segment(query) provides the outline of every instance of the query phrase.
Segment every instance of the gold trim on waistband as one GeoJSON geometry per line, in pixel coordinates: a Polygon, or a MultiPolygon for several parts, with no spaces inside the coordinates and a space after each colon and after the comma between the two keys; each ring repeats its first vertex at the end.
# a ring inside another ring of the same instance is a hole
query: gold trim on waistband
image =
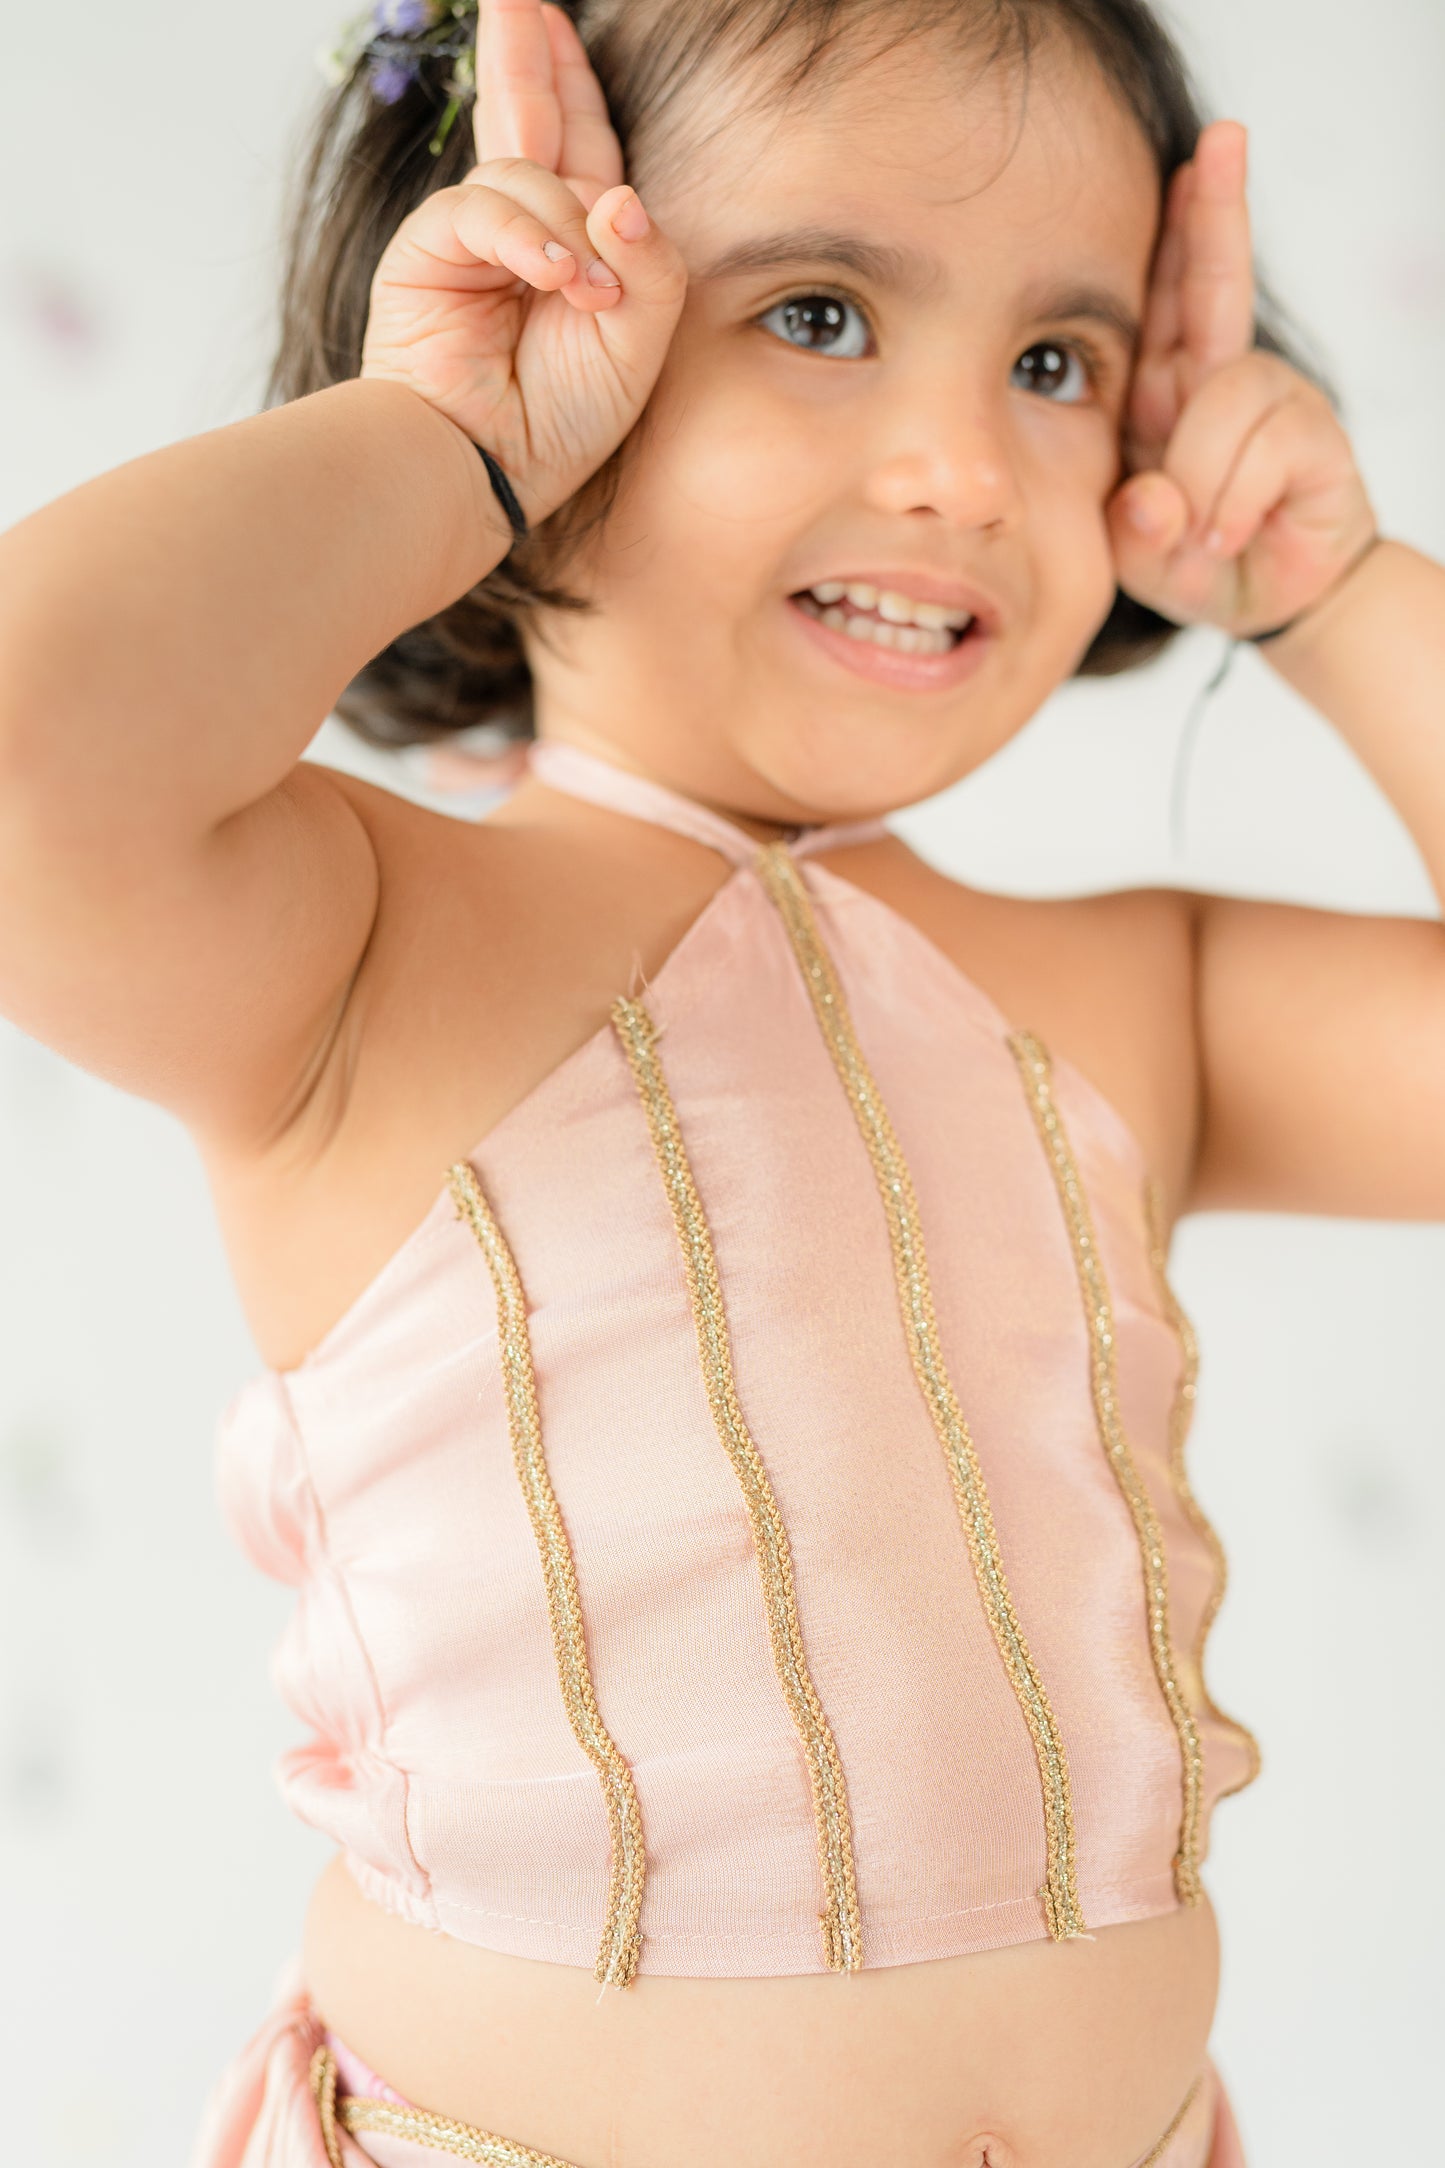
{"type": "Polygon", "coordinates": [[[751,1525],[775,1669],[803,1747],[810,1778],[824,1909],[819,1916],[827,1967],[840,1973],[861,1969],[863,1958],[850,1817],[845,1778],[833,1734],[810,1675],[803,1645],[786,1527],[765,1466],[743,1417],[732,1366],[729,1331],[712,1237],[694,1180],[672,1097],[656,1051],[657,1027],[645,1006],[621,996],[612,1006],[612,1020],[641,1099],[679,1242],[708,1403],[718,1437],[735,1470],[751,1525]]]}
{"type": "MultiPolygon", "coordinates": [[[[421,2110],[366,2096],[348,2096],[336,2101],[337,2069],[333,2052],[324,2044],[317,2048],[310,2063],[310,2088],[318,2106],[323,2142],[331,2168],[345,2168],[336,2133],[338,2123],[350,2133],[369,2130],[406,2140],[492,2168],[575,2168],[575,2164],[473,2126],[421,2110]]],[[[1196,2100],[1203,2078],[1196,2078],[1166,2130],[1133,2168],[1157,2168],[1196,2100]]]]}
{"type": "Polygon", "coordinates": [[[1151,1263],[1161,1304],[1181,1346],[1182,1364],[1169,1422],[1169,1465],[1172,1485],[1186,1514],[1210,1552],[1214,1567],[1212,1583],[1195,1637],[1192,1657],[1201,1705],[1208,1715],[1244,1740],[1248,1756],[1247,1773],[1234,1785],[1219,1791],[1220,1799],[1241,1791],[1259,1775],[1262,1755],[1256,1738],[1248,1728],[1219,1708],[1210,1694],[1204,1675],[1205,1644],[1224,1597],[1228,1576],[1227,1560],[1222,1540],[1195,1497],[1189,1477],[1186,1450],[1195,1410],[1199,1361],[1198,1343],[1191,1323],[1175,1293],[1167,1271],[1168,1242],[1162,1184],[1151,1174],[1144,1184],[1144,1204],[1151,1263]]]}
{"type": "Polygon", "coordinates": [[[564,1702],[573,1733],[597,1771],[608,1816],[611,1845],[611,1867],[607,1911],[593,1977],[624,1989],[635,1976],[641,1946],[638,1928],[646,1866],[641,1814],[631,1771],[599,1714],[589,1663],[574,1560],[546,1464],[525,1299],[515,1259],[469,1162],[452,1167],[448,1179],[457,1212],[483,1251],[496,1290],[500,1353],[514,1460],[541,1557],[555,1655],[564,1702]]]}
{"type": "Polygon", "coordinates": [[[348,2132],[369,2131],[400,2138],[470,2161],[488,2164],[488,2168],[573,2168],[573,2164],[476,2127],[460,2123],[424,2111],[400,2107],[390,2102],[352,2095],[341,2100],[337,2115],[348,2132]]]}
{"type": "Polygon", "coordinates": [[[308,2075],[310,2089],[317,2108],[321,2136],[330,2168],[344,2168],[336,2127],[337,2065],[331,2051],[324,2043],[316,2048],[310,2060],[308,2075]]]}
{"type": "Polygon", "coordinates": [[[1196,2078],[1171,2122],[1150,2150],[1141,2160],[1134,2164],[1134,2168],[1153,2168],[1163,2160],[1166,2150],[1179,2131],[1199,2092],[1202,2078],[1196,2078]]]}
{"type": "Polygon", "coordinates": [[[838,977],[818,928],[807,887],[785,845],[777,843],[763,847],[754,863],[766,891],[778,910],[806,984],[822,1034],[870,1157],[885,1215],[909,1357],[943,1451],[984,1611],[1034,1745],[1042,1789],[1048,1878],[1039,1893],[1050,1938],[1060,1941],[1084,1934],[1085,1924],[1077,1889],[1071,1785],[1062,1737],[1012,1602],[982,1469],[945,1365],[937,1325],[916,1194],[896,1133],[856,1037],[838,977]]]}
{"type": "Polygon", "coordinates": [[[312,2055],[309,2073],[310,2087],[317,2104],[324,2147],[331,2168],[346,2168],[336,2133],[338,2124],[350,2133],[369,2130],[396,2137],[493,2168],[573,2168],[573,2164],[489,2132],[435,2114],[363,2095],[347,2096],[337,2102],[337,2067],[333,2051],[323,2043],[312,2055]]]}
{"type": "MultiPolygon", "coordinates": [[[[419,2111],[399,2109],[390,2103],[360,2098],[345,2098],[337,2111],[347,2131],[370,2130],[404,2139],[493,2168],[575,2168],[573,2164],[478,2129],[419,2111]]],[[[1134,2168],[1158,2168],[1197,2097],[1199,2084],[1197,2080],[1165,2132],[1134,2168]]]]}
{"type": "Polygon", "coordinates": [[[1114,1315],[1087,1196],[1051,1089],[1051,1055],[1033,1034],[1019,1031],[1008,1038],[1055,1182],[1075,1262],[1089,1336],[1092,1397],[1100,1441],[1133,1520],[1144,1579],[1149,1644],[1157,1679],[1177,1738],[1180,1756],[1182,1803],[1179,1841],[1172,1869],[1176,1893],[1182,1905],[1198,1905],[1203,1895],[1198,1870],[1203,1768],[1203,1755],[1197,1727],[1179,1682],[1170,1628],[1167,1563],[1158,1518],[1131,1452],[1119,1410],[1114,1315]]]}

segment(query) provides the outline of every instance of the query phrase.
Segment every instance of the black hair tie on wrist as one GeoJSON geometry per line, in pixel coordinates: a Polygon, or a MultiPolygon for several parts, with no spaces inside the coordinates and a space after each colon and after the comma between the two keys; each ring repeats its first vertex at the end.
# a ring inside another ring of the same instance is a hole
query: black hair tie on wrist
{"type": "Polygon", "coordinates": [[[1252,635],[1240,636],[1250,644],[1261,644],[1275,639],[1291,629],[1308,612],[1301,612],[1294,618],[1275,628],[1252,635]]]}
{"type": "Polygon", "coordinates": [[[529,532],[528,523],[518,500],[504,471],[496,459],[479,444],[477,448],[486,466],[493,489],[510,522],[515,542],[525,538],[529,532]]]}
{"type": "Polygon", "coordinates": [[[1326,597],[1334,592],[1373,551],[1383,539],[1382,535],[1377,531],[1323,597],[1319,597],[1293,618],[1280,626],[1252,635],[1239,636],[1250,644],[1261,644],[1277,639],[1312,613],[1326,597]]]}
{"type": "Polygon", "coordinates": [[[1308,609],[1302,609],[1298,615],[1288,619],[1284,624],[1278,624],[1266,633],[1241,633],[1240,638],[1253,648],[1262,648],[1266,640],[1279,640],[1286,633],[1292,633],[1301,618],[1309,618],[1309,613],[1314,606],[1312,602],[1308,609]]]}

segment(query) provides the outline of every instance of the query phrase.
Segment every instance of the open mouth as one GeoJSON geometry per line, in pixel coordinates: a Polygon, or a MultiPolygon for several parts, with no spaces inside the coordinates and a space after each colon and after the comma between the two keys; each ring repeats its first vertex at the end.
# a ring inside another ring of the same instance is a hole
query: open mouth
{"type": "Polygon", "coordinates": [[[901,654],[926,657],[947,655],[966,639],[975,621],[970,612],[914,600],[901,594],[860,582],[820,582],[817,586],[794,593],[789,599],[804,613],[829,629],[850,639],[901,654]]]}

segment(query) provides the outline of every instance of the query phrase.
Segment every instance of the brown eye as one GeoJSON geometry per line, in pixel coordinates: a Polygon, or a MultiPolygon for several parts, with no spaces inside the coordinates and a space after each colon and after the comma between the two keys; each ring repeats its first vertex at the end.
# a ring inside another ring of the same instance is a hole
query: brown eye
{"type": "Polygon", "coordinates": [[[867,322],[857,304],[828,293],[806,293],[788,297],[761,316],[757,322],[766,327],[780,326],[775,333],[787,343],[836,358],[861,358],[867,342],[867,322]],[[848,331],[849,318],[856,319],[862,334],[848,331]]]}
{"type": "Polygon", "coordinates": [[[1055,341],[1040,341],[1026,351],[1015,365],[1016,381],[1022,381],[1023,388],[1040,391],[1057,403],[1077,403],[1090,389],[1090,375],[1083,358],[1075,348],[1055,341]]]}

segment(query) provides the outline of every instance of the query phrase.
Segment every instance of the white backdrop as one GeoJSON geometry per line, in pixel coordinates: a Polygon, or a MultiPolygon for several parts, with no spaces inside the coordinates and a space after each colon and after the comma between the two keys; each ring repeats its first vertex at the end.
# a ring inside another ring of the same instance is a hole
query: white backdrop
{"type": "MultiPolygon", "coordinates": [[[[8,2154],[37,2168],[151,2168],[185,2159],[205,2091],[260,2016],[328,1847],[287,1817],[268,1772],[298,1729],[272,1696],[266,1665],[289,1601],[234,1554],[212,1499],[210,1446],[216,1412],[254,1363],[188,1143],[165,1117],[90,1080],[0,1025],[0,2057],[8,2154]]],[[[1265,1776],[1218,1814],[1209,1874],[1226,1941],[1216,2052],[1235,2094],[1253,2168],[1345,2168],[1363,2158],[1422,2160],[1438,2141],[1439,1877],[1442,1416],[1437,1367],[1445,1289],[1445,1229],[1219,1216],[1186,1222],[1176,1248],[1176,1283],[1202,1334],[1204,1369],[1191,1465],[1231,1555],[1232,1585],[1211,1644],[1213,1690],[1262,1735],[1265,1776]]],[[[243,10],[78,0],[69,10],[8,10],[0,82],[0,527],[119,461],[255,409],[270,339],[279,189],[298,118],[315,94],[311,52],[348,9],[325,0],[252,0],[243,10]]],[[[1213,108],[1250,124],[1261,258],[1333,367],[1385,530],[1445,558],[1445,9],[1424,0],[1191,0],[1175,12],[1213,108]]],[[[1135,679],[1067,689],[984,774],[898,822],[918,848],[982,885],[1046,892],[1163,880],[1370,910],[1434,911],[1424,872],[1404,830],[1340,742],[1250,654],[1239,657],[1199,740],[1185,853],[1171,854],[1165,813],[1178,729],[1220,643],[1198,634],[1135,679]]]]}

